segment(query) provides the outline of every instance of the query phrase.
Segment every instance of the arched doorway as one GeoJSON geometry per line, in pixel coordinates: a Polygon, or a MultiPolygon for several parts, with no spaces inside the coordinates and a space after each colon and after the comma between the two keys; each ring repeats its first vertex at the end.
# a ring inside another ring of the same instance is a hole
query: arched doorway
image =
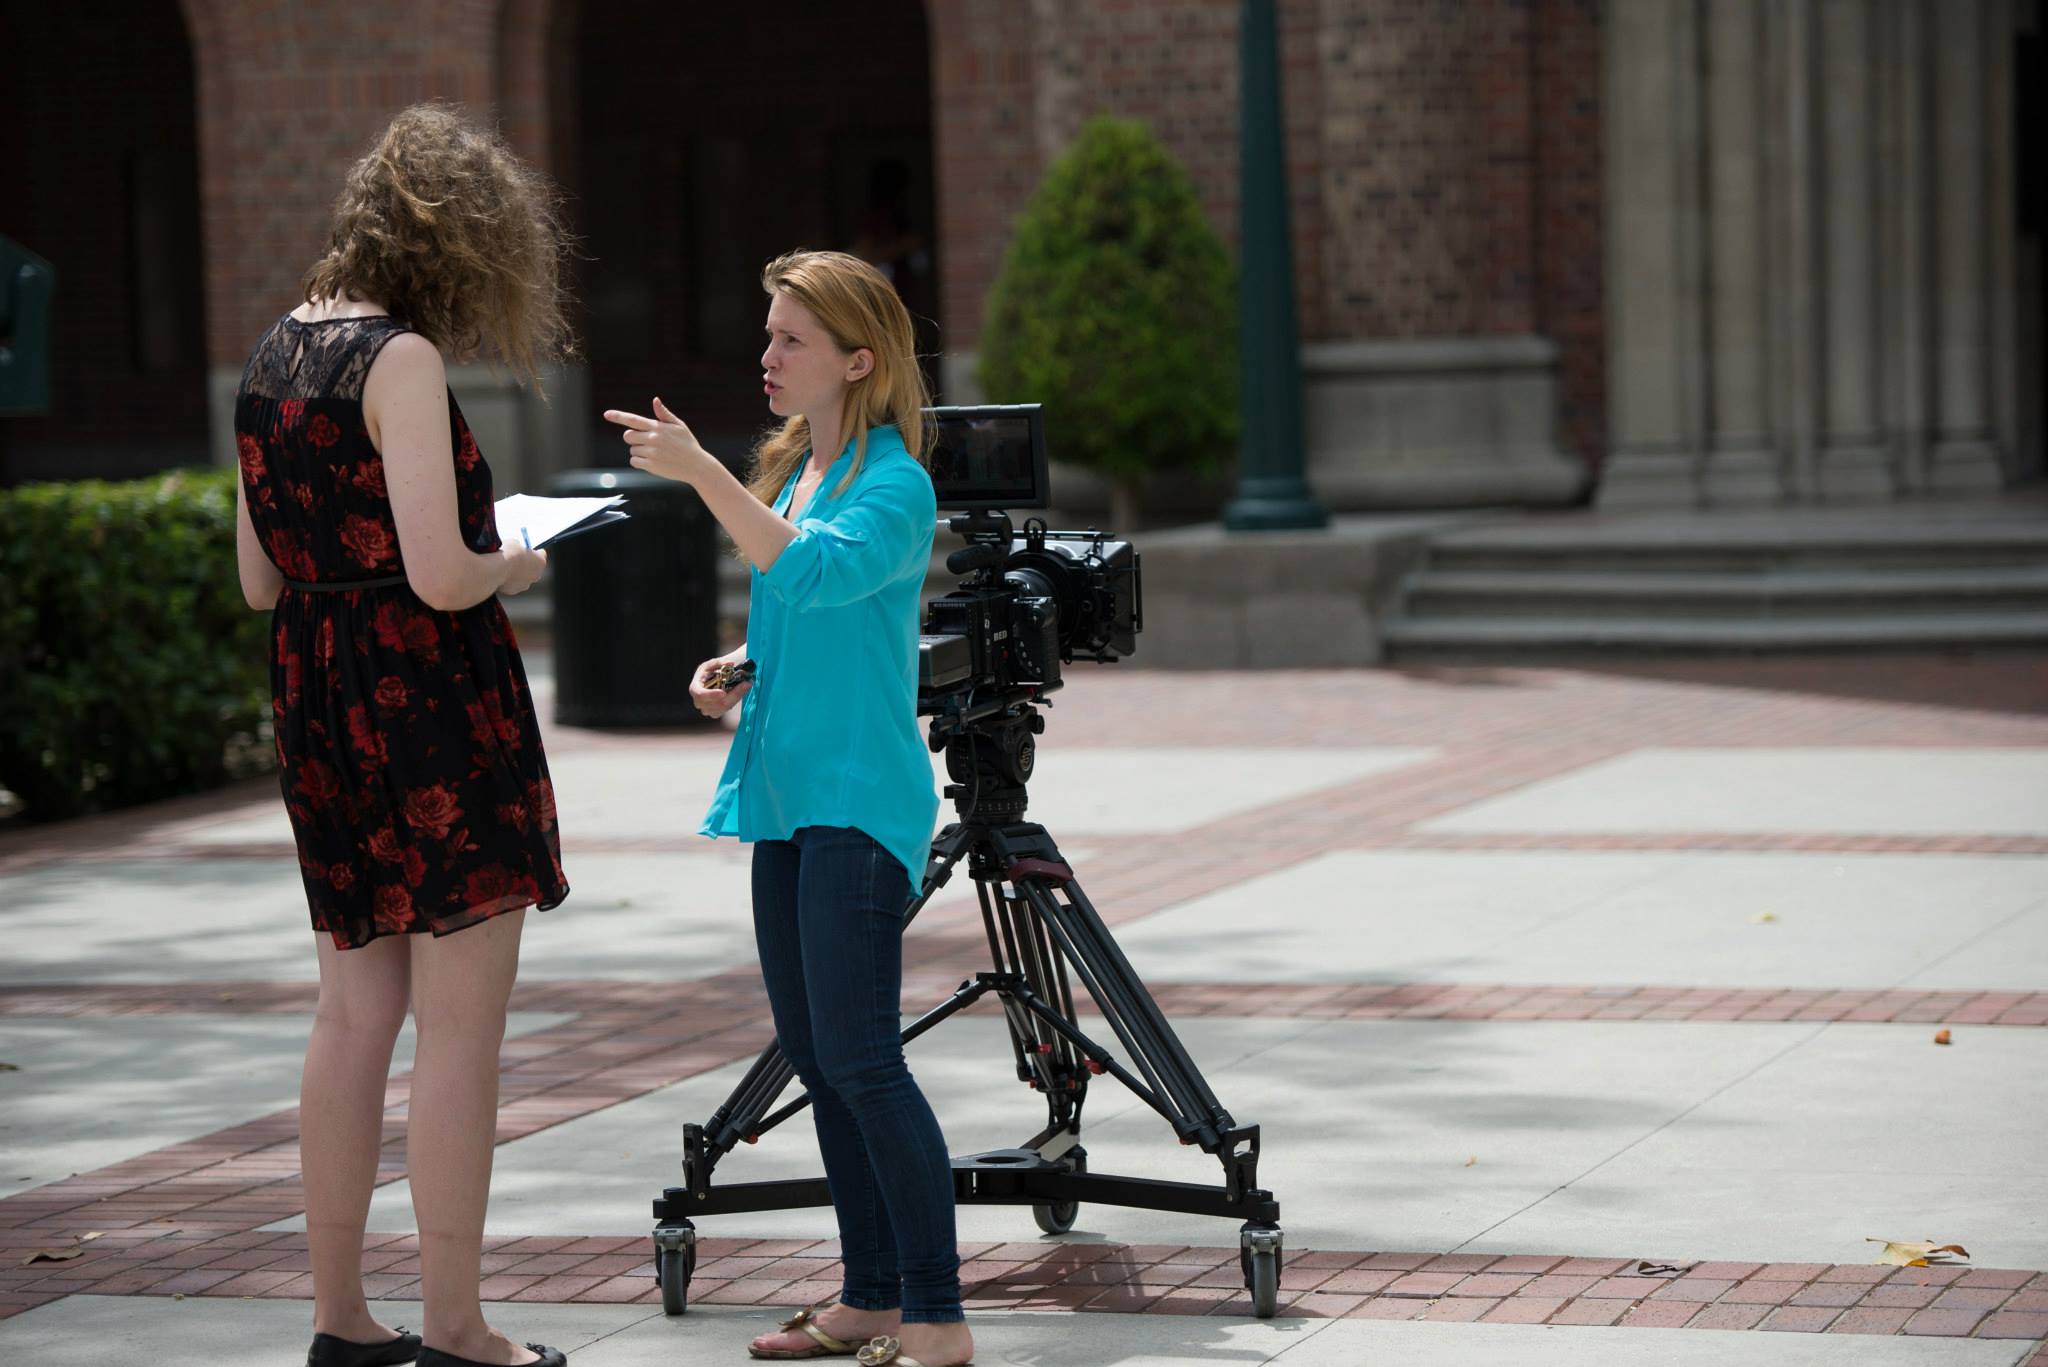
{"type": "MultiPolygon", "coordinates": [[[[736,458],[768,419],[757,385],[764,308],[757,275],[768,258],[797,246],[851,250],[888,266],[915,317],[938,318],[929,41],[922,0],[807,7],[801,23],[764,6],[677,5],[664,0],[592,0],[575,8],[570,55],[574,131],[558,167],[586,257],[577,272],[593,412],[611,406],[643,407],[657,393],[721,456],[736,458]]],[[[624,463],[612,430],[604,427],[587,454],[600,463],[624,463]]],[[[936,349],[936,324],[923,323],[920,350],[936,349]]]]}
{"type": "Polygon", "coordinates": [[[0,416],[0,483],[42,478],[131,477],[209,459],[204,294],[193,61],[189,37],[175,0],[143,0],[117,7],[0,0],[0,125],[7,129],[7,192],[0,195],[0,232],[51,262],[57,275],[52,320],[51,406],[47,415],[0,416]]]}

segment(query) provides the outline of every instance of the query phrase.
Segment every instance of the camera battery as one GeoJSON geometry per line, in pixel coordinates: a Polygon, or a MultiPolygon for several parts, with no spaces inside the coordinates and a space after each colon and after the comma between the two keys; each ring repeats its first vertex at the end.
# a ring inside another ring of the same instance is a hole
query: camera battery
{"type": "Polygon", "coordinates": [[[921,692],[947,688],[969,679],[973,672],[972,657],[969,641],[965,636],[954,634],[921,635],[919,639],[919,684],[921,692]]]}

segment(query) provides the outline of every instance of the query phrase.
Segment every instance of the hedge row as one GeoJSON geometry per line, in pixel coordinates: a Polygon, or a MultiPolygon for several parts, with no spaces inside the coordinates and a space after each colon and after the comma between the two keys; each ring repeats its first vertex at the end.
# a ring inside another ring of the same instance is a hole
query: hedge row
{"type": "Polygon", "coordinates": [[[236,568],[233,470],[193,470],[132,482],[85,481],[26,485],[0,492],[0,784],[22,803],[21,819],[48,820],[204,789],[272,765],[265,639],[267,617],[249,610],[240,593],[236,568]]]}

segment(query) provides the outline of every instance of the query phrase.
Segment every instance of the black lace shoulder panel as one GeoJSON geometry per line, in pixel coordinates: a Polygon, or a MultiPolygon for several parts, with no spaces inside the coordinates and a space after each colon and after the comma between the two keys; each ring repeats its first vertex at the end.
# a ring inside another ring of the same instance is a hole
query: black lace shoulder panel
{"type": "Polygon", "coordinates": [[[312,323],[303,323],[287,314],[267,331],[250,356],[240,385],[243,393],[273,399],[336,399],[360,401],[368,372],[385,343],[408,328],[388,316],[331,319],[312,323]]]}

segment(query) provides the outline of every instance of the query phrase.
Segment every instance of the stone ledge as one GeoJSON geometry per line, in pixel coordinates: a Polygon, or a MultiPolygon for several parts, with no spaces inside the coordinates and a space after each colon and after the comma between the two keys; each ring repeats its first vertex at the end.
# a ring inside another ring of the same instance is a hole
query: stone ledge
{"type": "Polygon", "coordinates": [[[1376,664],[1384,658],[1383,613],[1403,577],[1419,563],[1430,536],[1447,528],[1488,520],[1503,514],[1480,511],[1427,516],[1362,515],[1336,517],[1326,532],[1228,533],[1214,522],[1136,537],[1142,560],[1145,625],[1133,665],[1177,669],[1338,667],[1376,664]]]}

